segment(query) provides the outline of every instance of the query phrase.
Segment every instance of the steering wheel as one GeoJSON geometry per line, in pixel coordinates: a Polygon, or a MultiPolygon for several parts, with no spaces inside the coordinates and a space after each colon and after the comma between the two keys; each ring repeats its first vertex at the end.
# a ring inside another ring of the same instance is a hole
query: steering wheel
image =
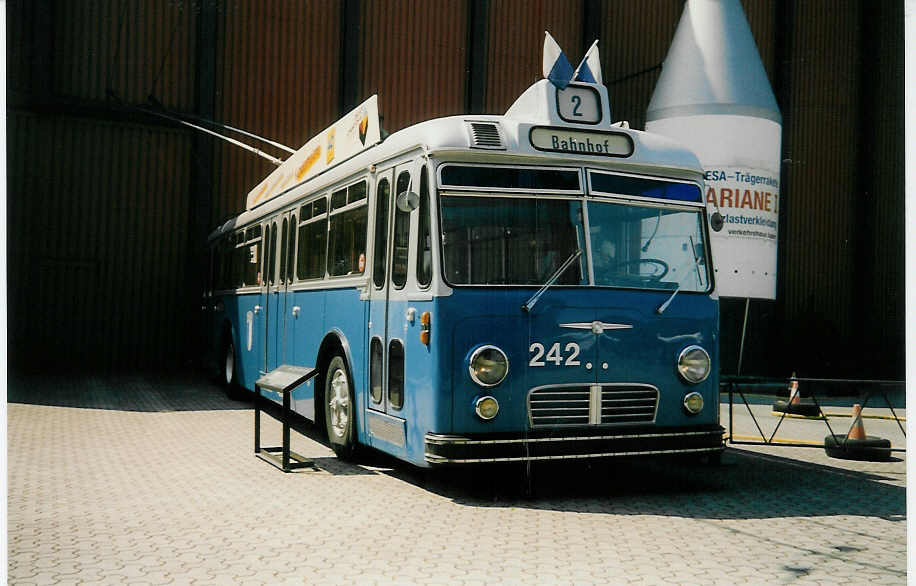
{"type": "Polygon", "coordinates": [[[616,264],[614,269],[634,265],[647,264],[660,268],[648,276],[640,274],[639,276],[649,278],[655,280],[660,280],[669,272],[669,266],[665,261],[653,258],[641,258],[616,264]]]}

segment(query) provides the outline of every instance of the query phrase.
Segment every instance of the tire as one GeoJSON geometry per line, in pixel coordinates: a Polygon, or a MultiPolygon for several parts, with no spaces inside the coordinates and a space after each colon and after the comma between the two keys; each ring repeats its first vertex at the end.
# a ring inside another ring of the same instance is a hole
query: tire
{"type": "Polygon", "coordinates": [[[825,451],[827,455],[834,458],[865,461],[889,461],[891,457],[891,442],[887,439],[871,436],[859,440],[853,439],[847,440],[845,434],[835,436],[826,436],[824,442],[825,451]]]}
{"type": "Polygon", "coordinates": [[[345,460],[352,460],[356,453],[357,444],[355,426],[355,405],[353,387],[345,360],[339,355],[333,357],[329,363],[325,374],[324,397],[325,422],[328,439],[331,447],[339,458],[345,460]]]}
{"type": "Polygon", "coordinates": [[[774,412],[784,413],[808,417],[820,417],[821,413],[819,407],[812,402],[808,402],[804,400],[800,403],[793,404],[782,400],[776,400],[772,408],[774,412]]]}
{"type": "Polygon", "coordinates": [[[228,398],[235,400],[241,400],[245,398],[243,390],[238,383],[237,372],[237,366],[235,348],[231,334],[228,334],[226,341],[223,345],[223,350],[220,362],[220,381],[228,398]]]}

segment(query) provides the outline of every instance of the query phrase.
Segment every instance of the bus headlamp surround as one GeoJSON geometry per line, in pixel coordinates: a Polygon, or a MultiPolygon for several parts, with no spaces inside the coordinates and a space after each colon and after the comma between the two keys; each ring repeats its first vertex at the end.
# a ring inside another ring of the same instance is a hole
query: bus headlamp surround
{"type": "Polygon", "coordinates": [[[469,360],[469,373],[473,381],[483,387],[492,387],[497,385],[505,379],[508,373],[509,364],[505,353],[498,347],[491,345],[485,345],[473,350],[469,360]]]}
{"type": "Polygon", "coordinates": [[[702,382],[709,376],[711,368],[711,361],[708,353],[701,347],[697,345],[692,345],[683,349],[678,357],[677,364],[677,368],[680,375],[685,381],[692,384],[696,384],[702,382]]]}

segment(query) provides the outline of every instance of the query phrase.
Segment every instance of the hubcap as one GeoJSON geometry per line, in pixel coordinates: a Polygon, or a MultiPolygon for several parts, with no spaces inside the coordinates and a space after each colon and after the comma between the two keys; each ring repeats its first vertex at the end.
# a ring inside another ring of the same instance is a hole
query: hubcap
{"type": "Polygon", "coordinates": [[[340,438],[344,437],[347,431],[349,420],[349,394],[348,381],[345,373],[342,369],[338,369],[333,373],[331,381],[331,391],[328,403],[328,411],[332,429],[335,435],[340,438]]]}

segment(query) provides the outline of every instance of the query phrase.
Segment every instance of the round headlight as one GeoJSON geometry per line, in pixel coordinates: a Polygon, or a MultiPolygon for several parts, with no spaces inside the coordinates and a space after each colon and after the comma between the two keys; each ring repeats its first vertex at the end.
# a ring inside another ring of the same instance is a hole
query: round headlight
{"type": "Polygon", "coordinates": [[[708,353],[700,346],[692,345],[682,350],[678,358],[677,363],[678,371],[685,381],[694,384],[704,381],[709,376],[711,363],[708,353]]]}
{"type": "Polygon", "coordinates": [[[475,411],[480,418],[484,420],[489,420],[494,418],[497,414],[499,410],[499,405],[496,399],[490,396],[486,396],[478,399],[475,404],[475,411]]]}
{"type": "Polygon", "coordinates": [[[703,397],[698,392],[691,392],[685,396],[683,403],[686,410],[691,414],[697,414],[703,409],[704,403],[703,397]]]}
{"type": "Polygon", "coordinates": [[[486,387],[491,387],[497,385],[504,380],[508,372],[508,360],[504,352],[495,346],[487,345],[479,348],[474,351],[470,358],[469,365],[469,372],[472,379],[479,385],[486,387]]]}

